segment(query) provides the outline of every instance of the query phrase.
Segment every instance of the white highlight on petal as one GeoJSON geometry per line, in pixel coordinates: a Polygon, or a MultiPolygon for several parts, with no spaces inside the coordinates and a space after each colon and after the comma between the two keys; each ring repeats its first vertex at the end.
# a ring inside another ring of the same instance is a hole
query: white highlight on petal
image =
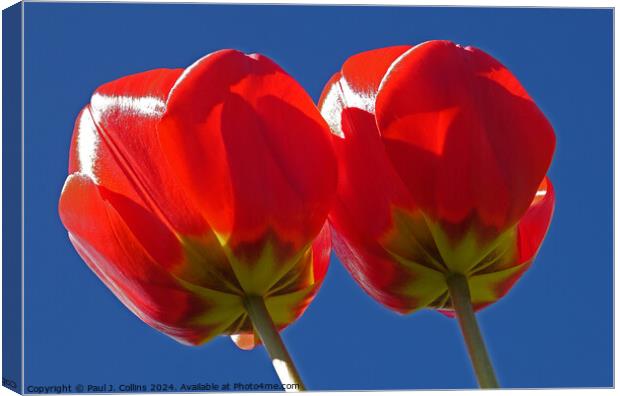
{"type": "Polygon", "coordinates": [[[68,185],[70,180],[72,177],[72,175],[69,175],[66,179],[64,183],[61,192],[61,196],[64,193],[68,185]]]}
{"type": "Polygon", "coordinates": [[[77,140],[77,149],[80,168],[80,172],[89,177],[96,183],[99,183],[95,172],[95,163],[97,156],[97,150],[100,142],[100,138],[97,132],[95,123],[88,108],[83,111],[79,121],[77,140]]]}
{"type": "Polygon", "coordinates": [[[374,92],[356,91],[350,86],[345,78],[341,76],[340,83],[342,93],[346,107],[351,108],[357,108],[366,111],[370,113],[374,113],[375,107],[376,93],[374,92]]]}
{"type": "Polygon", "coordinates": [[[333,134],[342,138],[344,138],[344,133],[341,124],[341,115],[344,104],[341,95],[340,83],[338,82],[332,84],[324,99],[320,110],[321,114],[328,124],[333,134]]]}
{"type": "Polygon", "coordinates": [[[130,112],[138,115],[149,116],[159,116],[165,111],[165,103],[159,98],[151,96],[138,97],[124,96],[111,96],[95,93],[91,99],[91,106],[95,113],[100,113],[102,114],[111,109],[118,109],[123,112],[130,112]]]}
{"type": "Polygon", "coordinates": [[[326,95],[321,108],[321,113],[332,129],[332,133],[342,138],[345,138],[341,122],[342,112],[344,108],[356,108],[374,114],[375,108],[376,93],[371,91],[363,91],[355,90],[351,87],[346,79],[343,75],[338,81],[333,84],[326,95]]]}
{"type": "Polygon", "coordinates": [[[138,116],[155,117],[161,116],[165,110],[165,103],[159,98],[151,96],[138,97],[124,96],[112,96],[95,93],[91,99],[90,105],[83,111],[79,121],[77,139],[77,150],[80,168],[80,173],[89,176],[95,183],[99,183],[95,172],[98,148],[101,141],[97,125],[102,125],[102,120],[106,114],[113,111],[125,114],[133,114],[138,116]]]}

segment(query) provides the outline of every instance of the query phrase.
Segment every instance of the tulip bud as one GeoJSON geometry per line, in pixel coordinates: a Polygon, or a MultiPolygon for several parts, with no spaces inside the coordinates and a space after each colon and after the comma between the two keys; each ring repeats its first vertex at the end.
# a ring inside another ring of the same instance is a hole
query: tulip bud
{"type": "Polygon", "coordinates": [[[122,78],[99,87],[78,117],[71,145],[68,176],[60,199],[59,212],[73,245],[90,268],[130,310],[146,323],[181,342],[194,345],[203,343],[220,334],[254,334],[244,304],[246,296],[261,296],[277,328],[283,328],[299,317],[310,303],[326,275],[331,244],[328,229],[324,225],[336,190],[336,167],[329,130],[312,101],[298,83],[272,61],[261,55],[248,55],[232,50],[223,50],[205,56],[186,69],[158,69],[122,78]]]}
{"type": "Polygon", "coordinates": [[[554,151],[555,139],[553,129],[543,114],[509,70],[483,51],[445,41],[430,41],[414,47],[404,46],[378,49],[351,56],[327,84],[318,106],[331,127],[338,164],[339,180],[336,203],[329,217],[336,253],[355,279],[368,294],[391,309],[404,313],[423,308],[435,308],[451,315],[453,309],[446,280],[452,274],[464,275],[468,281],[474,307],[479,309],[500,299],[532,263],[550,223],[554,204],[553,188],[546,175],[554,151]]]}

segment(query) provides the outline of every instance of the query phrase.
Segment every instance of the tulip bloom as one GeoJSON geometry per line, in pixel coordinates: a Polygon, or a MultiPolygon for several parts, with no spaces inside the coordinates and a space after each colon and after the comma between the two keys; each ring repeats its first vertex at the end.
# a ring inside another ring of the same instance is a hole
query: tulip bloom
{"type": "Polygon", "coordinates": [[[279,330],[296,320],[310,303],[326,275],[331,245],[326,219],[336,192],[336,163],[331,145],[329,128],[303,88],[271,60],[259,54],[246,55],[232,50],[222,50],[205,56],[186,69],[158,69],[125,77],[99,87],[78,117],[71,144],[68,177],[62,191],[59,212],[74,247],[91,269],[130,310],[152,327],[185,344],[199,345],[220,334],[231,334],[244,347],[252,347],[254,328],[249,316],[248,301],[258,298],[279,330]]]}
{"type": "Polygon", "coordinates": [[[351,56],[327,84],[319,104],[320,110],[332,129],[339,173],[337,199],[329,218],[334,231],[333,240],[337,255],[363,289],[377,301],[400,313],[408,313],[423,308],[434,308],[453,316],[456,300],[450,288],[468,292],[467,303],[479,309],[500,299],[532,263],[550,223],[554,205],[554,191],[546,175],[556,145],[553,129],[543,114],[509,70],[483,51],[445,41],[430,41],[414,47],[402,46],[378,49],[351,56]]]}

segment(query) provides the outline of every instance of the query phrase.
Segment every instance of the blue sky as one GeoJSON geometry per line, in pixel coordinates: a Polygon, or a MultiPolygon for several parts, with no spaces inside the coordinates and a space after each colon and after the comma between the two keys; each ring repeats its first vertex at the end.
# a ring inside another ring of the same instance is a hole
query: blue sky
{"type": "MultiPolygon", "coordinates": [[[[57,214],[57,202],[66,174],[69,142],[75,117],[98,85],[121,76],[159,67],[184,67],[208,53],[225,47],[262,53],[277,61],[317,99],[324,84],[349,55],[368,49],[398,44],[414,44],[431,39],[447,39],[481,48],[496,57],[512,70],[555,126],[558,147],[549,173],[557,192],[556,214],[536,262],[506,298],[478,314],[501,384],[507,387],[611,386],[613,382],[612,359],[612,149],[612,10],[375,7],[243,6],[27,3],[25,20],[26,260],[26,346],[25,351],[26,385],[69,384],[128,384],[217,382],[278,382],[263,348],[251,352],[239,351],[225,336],[198,348],[183,346],[145,325],[118,302],[81,260],[72,247],[57,214]]],[[[403,317],[380,306],[361,291],[334,256],[323,288],[304,316],[282,334],[310,390],[357,389],[466,388],[476,385],[456,322],[430,310],[403,317]]]]}

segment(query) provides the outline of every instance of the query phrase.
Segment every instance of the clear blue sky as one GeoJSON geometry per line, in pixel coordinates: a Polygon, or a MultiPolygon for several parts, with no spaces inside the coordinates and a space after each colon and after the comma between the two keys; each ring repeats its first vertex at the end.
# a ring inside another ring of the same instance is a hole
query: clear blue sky
{"type": "MultiPolygon", "coordinates": [[[[263,53],[277,61],[317,99],[324,84],[348,56],[363,50],[398,44],[414,44],[431,39],[446,39],[478,47],[497,57],[514,72],[555,126],[558,145],[550,173],[558,194],[555,217],[536,262],[506,298],[478,315],[502,384],[507,387],[612,386],[612,14],[611,10],[366,7],[311,7],[26,3],[26,56],[26,287],[26,385],[69,384],[276,382],[277,378],[262,348],[251,352],[240,351],[224,336],[201,347],[186,347],[146,326],[118,302],[81,260],[72,247],[57,215],[57,201],[65,178],[69,144],[75,117],[98,85],[128,74],[160,67],[184,67],[205,54],[224,47],[263,53]]],[[[456,322],[430,310],[402,317],[378,305],[361,291],[334,256],[323,289],[302,318],[282,334],[310,389],[472,388],[476,386],[456,322]]]]}

